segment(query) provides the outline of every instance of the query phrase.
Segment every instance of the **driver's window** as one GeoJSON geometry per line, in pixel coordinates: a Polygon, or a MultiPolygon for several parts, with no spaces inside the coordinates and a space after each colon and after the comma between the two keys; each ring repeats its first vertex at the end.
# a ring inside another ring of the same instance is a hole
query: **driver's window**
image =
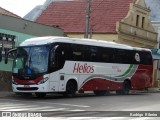
{"type": "Polygon", "coordinates": [[[65,56],[64,58],[65,54],[64,56],[65,52],[61,46],[59,46],[56,51],[55,57],[59,68],[62,68],[64,64],[65,60],[65,56]]]}
{"type": "Polygon", "coordinates": [[[16,67],[19,69],[23,68],[23,61],[24,61],[22,57],[18,57],[20,58],[17,58],[15,64],[16,62],[16,67]]]}
{"type": "Polygon", "coordinates": [[[51,53],[50,60],[53,71],[59,70],[59,69],[63,68],[65,60],[64,54],[66,53],[64,51],[62,45],[56,45],[51,51],[51,53]]]}

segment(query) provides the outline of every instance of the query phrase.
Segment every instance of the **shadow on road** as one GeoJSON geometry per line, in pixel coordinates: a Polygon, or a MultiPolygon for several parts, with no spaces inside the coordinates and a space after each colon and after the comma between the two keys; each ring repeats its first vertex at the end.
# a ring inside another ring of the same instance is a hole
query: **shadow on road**
{"type": "Polygon", "coordinates": [[[110,93],[102,96],[97,96],[92,93],[82,94],[76,94],[76,96],[71,98],[67,98],[60,94],[55,94],[49,93],[51,94],[47,94],[47,96],[43,98],[39,98],[35,96],[37,95],[33,94],[28,94],[24,95],[18,94],[13,95],[12,98],[21,99],[25,99],[26,101],[26,99],[30,100],[28,99],[34,100],[32,99],[38,100],[42,100],[57,99],[71,99],[84,98],[82,99],[87,98],[93,98],[102,97],[106,97],[104,98],[109,97],[109,98],[112,97],[118,97],[116,96],[122,97],[126,97],[135,96],[133,97],[138,96],[143,96],[152,94],[150,93],[132,93],[128,95],[118,95],[114,93],[110,93]]]}

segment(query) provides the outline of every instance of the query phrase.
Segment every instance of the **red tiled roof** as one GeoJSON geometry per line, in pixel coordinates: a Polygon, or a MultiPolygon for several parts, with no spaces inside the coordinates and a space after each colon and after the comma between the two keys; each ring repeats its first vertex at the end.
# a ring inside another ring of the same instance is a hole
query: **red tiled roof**
{"type": "MultiPolygon", "coordinates": [[[[85,26],[86,3],[86,0],[78,0],[74,1],[56,1],[51,3],[42,13],[37,19],[36,22],[37,22],[53,26],[56,25],[65,30],[64,31],[64,32],[69,33],[80,33],[84,32],[85,26]]],[[[129,10],[129,5],[134,1],[132,0],[91,0],[91,12],[90,23],[92,26],[94,34],[95,33],[116,33],[116,22],[119,21],[124,18],[127,14],[129,10]]]]}
{"type": "Polygon", "coordinates": [[[14,17],[21,18],[21,17],[13,13],[8,11],[9,10],[6,10],[1,7],[0,8],[0,14],[2,14],[14,17]]]}

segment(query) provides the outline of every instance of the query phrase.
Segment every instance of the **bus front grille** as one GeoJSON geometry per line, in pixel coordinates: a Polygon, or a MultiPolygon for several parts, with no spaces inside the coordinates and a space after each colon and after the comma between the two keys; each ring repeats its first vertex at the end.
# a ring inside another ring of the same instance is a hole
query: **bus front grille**
{"type": "Polygon", "coordinates": [[[20,87],[15,88],[18,90],[38,90],[38,87],[32,87],[28,88],[20,87]]]}

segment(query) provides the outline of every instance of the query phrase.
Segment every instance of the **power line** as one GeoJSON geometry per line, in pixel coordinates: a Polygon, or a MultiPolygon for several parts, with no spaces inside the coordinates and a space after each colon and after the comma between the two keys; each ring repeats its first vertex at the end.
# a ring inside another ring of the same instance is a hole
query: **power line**
{"type": "Polygon", "coordinates": [[[104,0],[103,0],[95,7],[96,8],[90,11],[90,12],[94,12],[102,3],[104,0]]]}

